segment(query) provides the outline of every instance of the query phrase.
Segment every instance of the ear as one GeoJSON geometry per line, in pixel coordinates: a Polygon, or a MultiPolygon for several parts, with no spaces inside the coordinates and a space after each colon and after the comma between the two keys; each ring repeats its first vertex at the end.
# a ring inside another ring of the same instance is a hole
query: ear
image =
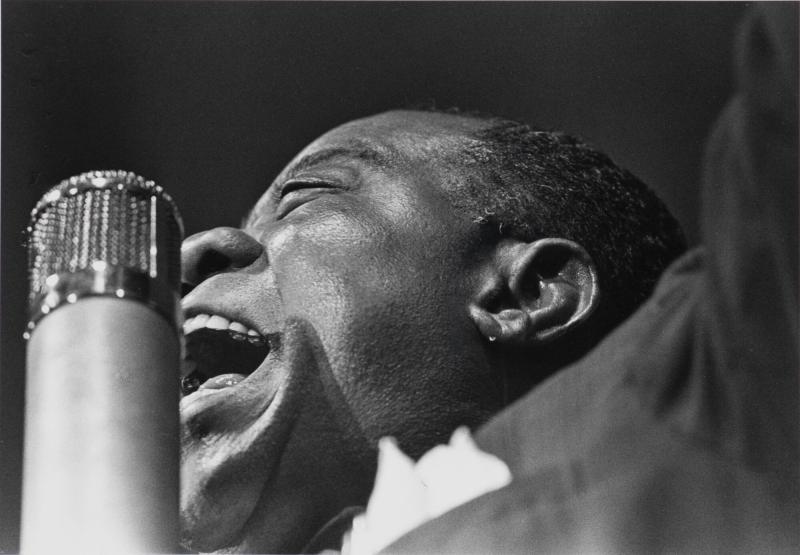
{"type": "Polygon", "coordinates": [[[563,335],[588,319],[599,303],[600,294],[596,267],[587,252],[577,243],[561,238],[544,238],[531,243],[508,241],[499,243],[493,261],[494,268],[484,280],[483,288],[469,308],[470,314],[479,331],[489,341],[530,346],[541,345],[563,335]]]}

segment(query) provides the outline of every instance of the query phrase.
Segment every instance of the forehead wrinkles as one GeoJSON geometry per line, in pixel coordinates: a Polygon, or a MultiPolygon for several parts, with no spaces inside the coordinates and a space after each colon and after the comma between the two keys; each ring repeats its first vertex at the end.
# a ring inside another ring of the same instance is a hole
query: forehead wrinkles
{"type": "Polygon", "coordinates": [[[286,172],[286,177],[291,178],[306,169],[337,159],[346,159],[364,161],[374,166],[383,167],[389,166],[398,155],[392,149],[382,145],[370,144],[360,141],[349,141],[341,145],[325,146],[303,155],[289,166],[286,172]]]}
{"type": "Polygon", "coordinates": [[[482,140],[465,134],[444,133],[423,133],[412,131],[399,131],[395,135],[409,161],[420,169],[438,176],[441,188],[448,196],[458,191],[464,182],[479,177],[481,170],[481,161],[474,156],[474,152],[480,152],[485,146],[482,140]]]}
{"type": "Polygon", "coordinates": [[[481,142],[467,135],[458,135],[450,133],[424,133],[416,131],[396,131],[392,136],[402,148],[413,156],[429,159],[437,157],[443,160],[453,160],[458,158],[459,153],[481,142]]]}
{"type": "Polygon", "coordinates": [[[478,149],[483,142],[475,137],[475,132],[484,127],[483,123],[459,116],[411,111],[393,111],[346,123],[322,136],[309,146],[309,150],[316,150],[344,145],[351,146],[355,149],[368,149],[387,150],[394,154],[385,161],[396,163],[416,162],[415,166],[419,167],[419,162],[426,162],[430,166],[443,165],[452,166],[465,163],[465,153],[478,149]]]}

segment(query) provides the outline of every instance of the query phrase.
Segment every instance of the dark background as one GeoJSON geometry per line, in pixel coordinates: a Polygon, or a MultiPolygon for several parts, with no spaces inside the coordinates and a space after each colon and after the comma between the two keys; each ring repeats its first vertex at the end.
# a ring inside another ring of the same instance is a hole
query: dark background
{"type": "Polygon", "coordinates": [[[2,330],[0,382],[0,552],[17,550],[22,433],[26,267],[23,232],[30,209],[46,189],[65,177],[91,169],[120,168],[135,171],[165,186],[182,210],[188,234],[216,225],[235,225],[283,165],[306,143],[331,127],[355,117],[421,102],[493,112],[576,133],[596,144],[655,188],[683,223],[691,242],[697,242],[698,186],[704,137],[731,89],[731,56],[734,31],[745,4],[455,3],[427,4],[363,3],[33,3],[2,2],[2,330]]]}

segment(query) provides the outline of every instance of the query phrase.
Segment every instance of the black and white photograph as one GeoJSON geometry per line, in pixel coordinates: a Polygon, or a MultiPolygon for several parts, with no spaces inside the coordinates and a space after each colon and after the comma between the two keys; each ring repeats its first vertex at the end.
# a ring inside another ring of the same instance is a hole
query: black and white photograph
{"type": "Polygon", "coordinates": [[[798,282],[798,2],[2,1],[0,170],[0,553],[71,554],[230,553],[267,554],[787,554],[800,552],[800,374],[798,282]]]}

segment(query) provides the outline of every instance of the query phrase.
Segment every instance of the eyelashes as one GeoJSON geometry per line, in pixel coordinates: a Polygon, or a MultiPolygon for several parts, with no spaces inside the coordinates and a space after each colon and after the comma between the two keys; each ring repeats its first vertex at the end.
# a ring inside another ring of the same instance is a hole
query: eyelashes
{"type": "Polygon", "coordinates": [[[271,185],[268,199],[262,199],[242,221],[240,225],[241,229],[254,229],[271,221],[279,220],[296,208],[327,193],[342,192],[346,190],[344,186],[327,181],[320,180],[315,178],[304,178],[302,179],[291,179],[280,185],[276,183],[271,185]]]}
{"type": "Polygon", "coordinates": [[[319,189],[334,188],[334,185],[329,182],[315,179],[293,179],[287,181],[280,186],[276,192],[279,199],[283,199],[292,192],[308,189],[319,189]]]}
{"type": "Polygon", "coordinates": [[[282,218],[298,207],[316,198],[322,194],[334,192],[339,189],[329,182],[312,179],[305,179],[301,180],[290,180],[284,183],[276,192],[276,215],[278,219],[282,218]]]}
{"type": "Polygon", "coordinates": [[[278,191],[278,195],[280,199],[295,191],[311,188],[317,188],[326,186],[325,182],[321,182],[314,180],[290,180],[283,184],[278,191]]]}

